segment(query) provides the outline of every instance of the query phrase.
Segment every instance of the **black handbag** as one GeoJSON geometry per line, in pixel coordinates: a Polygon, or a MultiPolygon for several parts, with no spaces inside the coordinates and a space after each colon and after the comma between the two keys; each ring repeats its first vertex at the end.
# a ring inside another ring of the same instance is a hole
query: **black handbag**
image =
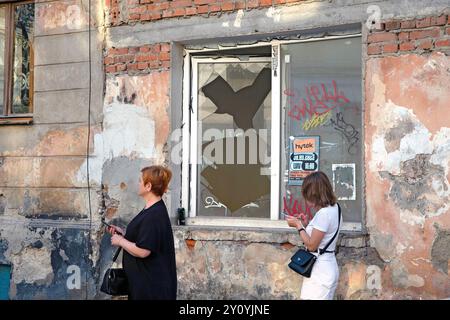
{"type": "MultiPolygon", "coordinates": [[[[129,293],[128,281],[125,272],[122,268],[109,268],[105,273],[101,287],[100,291],[113,296],[119,296],[128,295],[129,293]]],[[[115,262],[122,248],[119,248],[116,252],[113,258],[113,263],[115,262]]]]}
{"type": "MultiPolygon", "coordinates": [[[[305,277],[310,278],[311,274],[314,264],[318,257],[307,250],[301,247],[291,258],[291,262],[287,265],[294,271],[305,277]]],[[[333,242],[339,231],[340,224],[341,218],[341,209],[338,203],[338,214],[339,212],[338,221],[338,227],[336,232],[332,238],[323,249],[318,249],[318,256],[326,252],[332,252],[326,250],[332,242],[333,242]]]]}

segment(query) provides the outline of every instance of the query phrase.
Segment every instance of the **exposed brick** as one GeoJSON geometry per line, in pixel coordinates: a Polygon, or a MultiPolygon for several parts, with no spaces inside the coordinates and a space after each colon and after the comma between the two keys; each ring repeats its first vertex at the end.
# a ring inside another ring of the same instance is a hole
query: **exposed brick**
{"type": "Polygon", "coordinates": [[[137,68],[140,70],[143,70],[147,68],[148,67],[148,63],[144,62],[140,62],[137,64],[137,68]]]}
{"type": "Polygon", "coordinates": [[[191,7],[187,8],[186,9],[186,15],[193,15],[197,14],[197,8],[191,7]]]}
{"type": "Polygon", "coordinates": [[[447,16],[445,15],[440,15],[442,16],[432,17],[431,18],[430,25],[433,26],[438,26],[445,25],[447,21],[447,16]]]}
{"type": "Polygon", "coordinates": [[[146,46],[142,46],[144,47],[140,47],[139,51],[142,52],[149,52],[150,51],[150,47],[146,46]]]}
{"type": "Polygon", "coordinates": [[[192,1],[190,0],[173,0],[175,1],[170,2],[170,7],[175,8],[183,8],[188,7],[192,5],[192,1]]]}
{"type": "MultiPolygon", "coordinates": [[[[449,35],[450,35],[450,27],[447,27],[446,30],[446,34],[449,35]]],[[[449,17],[450,17],[450,16],[449,15],[449,17]]]]}
{"type": "Polygon", "coordinates": [[[381,32],[379,33],[374,33],[369,35],[368,37],[368,41],[369,43],[384,42],[391,41],[395,41],[397,40],[397,36],[395,33],[381,32]]]}
{"type": "Polygon", "coordinates": [[[184,16],[185,14],[185,9],[183,8],[178,8],[174,10],[173,16],[176,17],[184,16]]]}
{"type": "Polygon", "coordinates": [[[387,44],[383,44],[383,53],[396,53],[398,50],[398,44],[396,43],[385,43],[387,44]]]}
{"type": "Polygon", "coordinates": [[[158,20],[162,18],[162,14],[161,13],[157,11],[158,12],[152,12],[150,13],[151,19],[152,20],[158,20]]]}
{"type": "Polygon", "coordinates": [[[399,47],[399,51],[413,51],[415,48],[415,43],[410,41],[406,41],[408,42],[404,42],[400,43],[399,47]]]}
{"type": "Polygon", "coordinates": [[[147,21],[151,20],[151,15],[148,13],[144,13],[146,14],[141,14],[140,16],[140,20],[143,21],[147,21]]]}
{"type": "Polygon", "coordinates": [[[133,64],[128,64],[127,66],[127,70],[130,71],[134,71],[138,70],[137,65],[137,63],[131,63],[133,64]]]}
{"type": "Polygon", "coordinates": [[[141,15],[137,13],[132,13],[134,14],[130,14],[129,17],[130,20],[138,20],[142,19],[140,17],[141,15]]]}
{"type": "Polygon", "coordinates": [[[114,65],[110,65],[109,67],[108,65],[105,69],[106,73],[115,73],[116,71],[116,66],[114,65]]]}
{"type": "Polygon", "coordinates": [[[117,48],[115,49],[114,50],[114,54],[119,55],[127,54],[128,52],[128,48],[117,48]]]}
{"type": "Polygon", "coordinates": [[[212,12],[217,12],[221,11],[221,9],[220,5],[210,5],[209,7],[209,11],[212,12]]]}
{"type": "Polygon", "coordinates": [[[382,54],[381,53],[381,45],[379,44],[369,44],[368,47],[367,51],[368,55],[382,54]]]}
{"type": "Polygon", "coordinates": [[[160,60],[163,61],[169,61],[170,59],[170,53],[166,52],[161,52],[159,55],[160,60]]]}
{"type": "Polygon", "coordinates": [[[202,5],[214,3],[218,2],[215,0],[194,0],[194,3],[197,5],[202,5]]]}
{"type": "Polygon", "coordinates": [[[170,67],[170,61],[162,61],[162,68],[169,69],[170,67]]]}
{"type": "Polygon", "coordinates": [[[433,47],[433,43],[431,39],[424,39],[426,40],[421,40],[416,42],[417,44],[417,48],[422,50],[431,49],[433,47]]]}
{"type": "Polygon", "coordinates": [[[400,41],[404,40],[408,40],[409,38],[409,32],[401,32],[398,34],[398,38],[400,41]]]}
{"type": "Polygon", "coordinates": [[[141,14],[145,12],[147,9],[147,7],[145,6],[140,6],[132,8],[131,8],[127,11],[130,13],[137,13],[141,14]]]}
{"type": "Polygon", "coordinates": [[[114,63],[114,58],[110,56],[106,56],[108,57],[105,57],[104,62],[105,65],[109,65],[114,63]]]}
{"type": "Polygon", "coordinates": [[[145,62],[149,60],[147,55],[138,55],[135,60],[137,62],[145,62]]]}
{"type": "Polygon", "coordinates": [[[129,54],[135,54],[139,52],[139,47],[130,47],[129,50],[129,54]]]}
{"type": "Polygon", "coordinates": [[[419,19],[416,21],[416,27],[419,28],[425,28],[430,26],[431,25],[431,21],[430,17],[425,17],[427,18],[419,19]]]}
{"type": "Polygon", "coordinates": [[[438,37],[440,33],[440,29],[438,28],[432,28],[434,29],[421,30],[411,31],[410,34],[410,39],[414,40],[417,39],[421,39],[429,37],[438,37]]]}
{"type": "Polygon", "coordinates": [[[151,51],[155,53],[159,53],[161,50],[161,46],[160,44],[156,44],[151,47],[151,51]]]}
{"type": "Polygon", "coordinates": [[[440,39],[435,42],[435,47],[450,47],[450,39],[440,39]]]}
{"type": "Polygon", "coordinates": [[[117,72],[121,72],[126,70],[127,69],[127,65],[125,64],[121,64],[123,65],[118,65],[117,68],[117,72]]]}
{"type": "Polygon", "coordinates": [[[202,14],[210,12],[209,11],[209,6],[207,5],[202,5],[204,6],[199,6],[197,9],[198,14],[202,14]]]}
{"type": "Polygon", "coordinates": [[[242,0],[237,0],[239,1],[235,1],[235,9],[237,10],[242,9],[246,9],[246,2],[242,0]]]}
{"type": "Polygon", "coordinates": [[[401,24],[401,29],[411,29],[415,28],[416,22],[415,20],[410,20],[406,21],[402,21],[401,24]]]}
{"type": "Polygon", "coordinates": [[[399,29],[400,27],[400,21],[390,21],[385,23],[385,30],[390,30],[399,29]]]}
{"type": "Polygon", "coordinates": [[[150,62],[149,63],[149,67],[153,69],[156,69],[160,67],[160,61],[152,61],[150,62]]]}
{"type": "Polygon", "coordinates": [[[285,4],[286,2],[286,0],[274,0],[274,4],[285,4]]]}
{"type": "Polygon", "coordinates": [[[147,7],[150,12],[152,10],[150,9],[149,8],[151,5],[154,8],[153,10],[165,10],[169,8],[169,6],[170,6],[168,1],[164,1],[166,2],[158,3],[152,3],[154,4],[150,5],[147,7]]]}
{"type": "Polygon", "coordinates": [[[255,8],[259,7],[259,0],[247,0],[247,8],[255,8]]]}
{"type": "Polygon", "coordinates": [[[260,0],[260,6],[272,6],[272,0],[260,0]]]}
{"type": "Polygon", "coordinates": [[[234,10],[235,7],[234,2],[226,2],[221,4],[222,11],[229,11],[234,10]]]}
{"type": "Polygon", "coordinates": [[[134,55],[126,54],[128,55],[122,55],[115,58],[117,59],[115,59],[117,62],[124,63],[128,62],[133,61],[134,57],[134,55]]]}
{"type": "Polygon", "coordinates": [[[170,50],[170,44],[167,44],[165,43],[160,45],[162,46],[160,47],[162,52],[169,52],[170,50]]]}
{"type": "Polygon", "coordinates": [[[189,250],[193,250],[195,248],[196,240],[190,239],[186,239],[185,242],[189,250]]]}

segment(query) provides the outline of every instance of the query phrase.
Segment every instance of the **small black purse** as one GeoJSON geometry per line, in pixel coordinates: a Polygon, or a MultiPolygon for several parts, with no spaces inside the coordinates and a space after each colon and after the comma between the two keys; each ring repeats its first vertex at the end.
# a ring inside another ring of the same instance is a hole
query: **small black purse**
{"type": "MultiPolygon", "coordinates": [[[[305,249],[301,248],[291,257],[291,262],[287,265],[294,271],[305,277],[310,278],[311,274],[314,264],[318,257],[305,249]]],[[[337,235],[339,231],[341,216],[341,209],[338,203],[338,210],[339,214],[338,219],[338,227],[336,232],[332,238],[323,249],[318,249],[318,256],[328,251],[325,251],[333,241],[337,235]]]]}
{"type": "MultiPolygon", "coordinates": [[[[125,272],[122,268],[109,268],[105,273],[101,287],[100,291],[113,296],[119,296],[128,295],[129,293],[128,281],[125,272]]],[[[115,262],[122,248],[119,248],[116,252],[113,258],[113,263],[115,262]]]]}

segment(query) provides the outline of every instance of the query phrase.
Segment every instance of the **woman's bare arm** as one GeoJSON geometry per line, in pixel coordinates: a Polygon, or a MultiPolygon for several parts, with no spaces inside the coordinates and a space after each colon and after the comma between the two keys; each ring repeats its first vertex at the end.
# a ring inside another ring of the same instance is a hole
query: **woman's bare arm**
{"type": "Polygon", "coordinates": [[[151,253],[151,251],[146,249],[140,248],[133,242],[129,241],[122,236],[116,234],[112,236],[111,240],[111,244],[115,246],[120,246],[130,254],[135,257],[141,258],[145,258],[149,256],[151,253]]]}

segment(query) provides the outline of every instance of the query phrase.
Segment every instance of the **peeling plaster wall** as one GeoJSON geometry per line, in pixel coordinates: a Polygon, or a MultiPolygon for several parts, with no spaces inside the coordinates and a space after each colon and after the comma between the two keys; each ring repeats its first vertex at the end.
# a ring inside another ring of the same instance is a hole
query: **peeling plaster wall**
{"type": "Polygon", "coordinates": [[[450,72],[450,56],[439,52],[421,54],[411,54],[367,59],[366,70],[366,152],[367,164],[366,168],[367,190],[367,222],[372,245],[376,248],[387,265],[383,275],[385,279],[384,297],[410,296],[414,298],[447,298],[450,294],[448,266],[450,212],[449,200],[450,192],[449,172],[450,156],[450,117],[448,111],[450,72]]]}
{"type": "MultiPolygon", "coordinates": [[[[204,16],[200,15],[112,27],[104,25],[104,0],[92,0],[91,39],[91,132],[88,144],[87,125],[89,92],[88,15],[86,0],[62,0],[37,2],[34,124],[29,126],[0,126],[0,263],[12,264],[13,277],[10,295],[11,299],[110,299],[97,291],[105,269],[109,266],[113,250],[100,225],[100,218],[104,216],[113,223],[125,226],[144,204],[136,195],[139,169],[150,164],[170,164],[168,141],[171,130],[181,127],[181,104],[170,90],[181,89],[182,52],[175,66],[169,49],[186,44],[229,42],[225,37],[239,37],[245,43],[247,35],[263,39],[269,34],[310,31],[315,28],[325,28],[318,34],[331,33],[336,26],[359,24],[363,25],[363,40],[369,32],[364,27],[368,15],[366,10],[372,1],[303,1],[290,5],[204,16]],[[69,269],[74,266],[80,267],[81,288],[68,290],[69,269]],[[90,193],[88,195],[86,149],[89,144],[90,193]],[[153,53],[147,47],[160,50],[157,63],[153,63],[153,53]],[[126,57],[138,51],[143,55],[126,57]]],[[[337,257],[341,273],[336,299],[362,299],[445,298],[450,296],[449,274],[450,222],[449,207],[450,121],[448,112],[450,67],[448,50],[426,51],[388,55],[364,56],[365,133],[366,215],[368,234],[340,236],[337,257]]],[[[174,226],[179,286],[178,298],[191,299],[299,299],[302,278],[287,267],[287,262],[300,243],[296,232],[275,230],[179,227],[174,226]]],[[[398,2],[385,0],[376,2],[386,14],[402,19],[438,15],[448,9],[448,0],[398,2]]],[[[172,216],[179,201],[169,193],[165,199],[172,216]]],[[[121,15],[129,15],[124,1],[120,1],[121,15]]]]}
{"type": "Polygon", "coordinates": [[[89,195],[86,181],[80,173],[85,162],[88,144],[90,154],[95,152],[94,138],[102,129],[103,90],[104,82],[102,51],[104,38],[103,25],[103,0],[91,0],[91,19],[89,20],[89,0],[62,0],[58,1],[35,1],[34,65],[34,96],[33,125],[0,125],[0,263],[11,264],[12,274],[9,297],[13,299],[81,299],[95,295],[98,276],[95,266],[97,248],[101,198],[101,184],[92,180],[89,195]],[[69,289],[66,282],[73,267],[78,268],[81,283],[79,288],[69,289]],[[88,119],[90,115],[91,135],[88,143],[88,119]],[[91,89],[89,81],[89,58],[91,62],[91,89]],[[92,210],[92,220],[90,219],[89,206],[92,210]],[[90,223],[94,230],[89,234],[90,223]],[[91,93],[89,114],[89,92],[91,93]],[[91,46],[89,53],[89,34],[91,46]]]}

